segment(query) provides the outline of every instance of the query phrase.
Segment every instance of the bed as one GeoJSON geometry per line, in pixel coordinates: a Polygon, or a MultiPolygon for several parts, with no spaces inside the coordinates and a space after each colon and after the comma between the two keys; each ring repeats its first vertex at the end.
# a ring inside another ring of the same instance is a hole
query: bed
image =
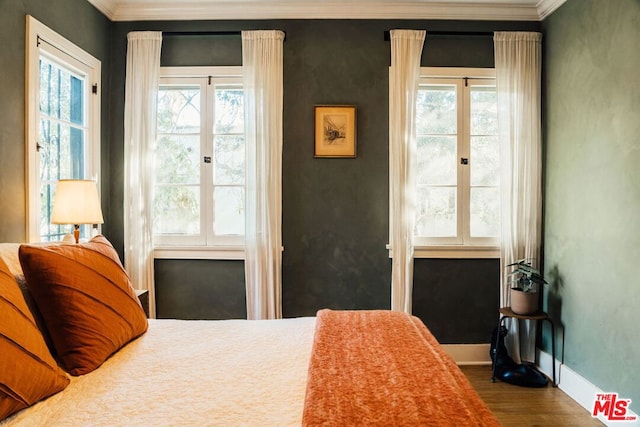
{"type": "MultiPolygon", "coordinates": [[[[22,384],[13,375],[13,362],[4,357],[0,361],[0,415],[12,397],[14,407],[0,425],[21,426],[205,425],[228,426],[328,426],[373,425],[491,426],[499,424],[460,371],[420,320],[410,315],[383,310],[361,311],[320,310],[315,317],[259,321],[237,320],[212,321],[146,320],[129,339],[108,349],[96,365],[93,352],[79,362],[76,353],[86,351],[93,341],[69,351],[58,344],[51,322],[55,320],[38,302],[39,295],[34,303],[24,303],[33,314],[31,322],[43,331],[41,351],[51,349],[53,361],[60,389],[33,402],[18,398],[14,389],[22,384]],[[92,366],[88,372],[82,371],[86,362],[92,366]],[[15,407],[17,401],[27,407],[15,407]]],[[[75,264],[78,253],[90,251],[88,271],[100,275],[111,268],[95,262],[96,250],[99,257],[115,262],[113,248],[103,239],[83,245],[53,249],[55,271],[46,270],[45,278],[61,275],[64,291],[68,293],[68,266],[61,265],[70,258],[75,264]]],[[[7,279],[10,273],[17,286],[26,260],[18,260],[17,245],[5,245],[0,250],[0,257],[6,265],[4,277],[0,266],[0,303],[17,298],[7,279]]],[[[139,303],[130,306],[117,301],[111,305],[139,320],[139,303]]],[[[128,280],[114,287],[126,303],[134,293],[128,280]]],[[[0,346],[17,341],[1,320],[0,326],[0,346]]],[[[28,263],[25,272],[28,293],[35,290],[29,282],[36,279],[28,263]]],[[[65,295],[65,306],[80,297],[65,295]]],[[[50,255],[48,247],[32,249],[50,255]]],[[[80,300],[74,311],[90,303],[80,300]]],[[[57,322],[55,326],[69,331],[69,326],[57,322]]],[[[8,309],[0,304],[3,320],[8,309]]],[[[99,319],[98,324],[118,323],[99,319]]],[[[136,320],[127,324],[135,331],[136,320]]],[[[19,302],[10,304],[11,309],[23,303],[19,302]]],[[[57,307],[55,315],[59,317],[61,308],[57,307]]],[[[54,300],[60,296],[46,295],[54,300]]]]}

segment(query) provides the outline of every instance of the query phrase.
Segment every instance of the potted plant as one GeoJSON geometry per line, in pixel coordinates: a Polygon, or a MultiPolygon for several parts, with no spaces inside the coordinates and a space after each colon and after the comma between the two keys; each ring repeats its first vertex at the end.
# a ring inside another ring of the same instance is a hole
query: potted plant
{"type": "Polygon", "coordinates": [[[547,283],[540,272],[532,266],[531,261],[526,259],[522,259],[506,266],[514,269],[507,274],[511,277],[511,309],[515,314],[526,315],[535,314],[538,310],[538,291],[539,287],[547,283]]]}

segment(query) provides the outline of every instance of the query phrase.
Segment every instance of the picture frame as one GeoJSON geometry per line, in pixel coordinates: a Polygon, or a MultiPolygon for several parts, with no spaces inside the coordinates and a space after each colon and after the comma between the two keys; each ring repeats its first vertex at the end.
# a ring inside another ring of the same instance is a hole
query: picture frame
{"type": "Polygon", "coordinates": [[[357,154],[356,135],[356,105],[318,105],[314,107],[315,127],[314,158],[355,158],[357,154]]]}

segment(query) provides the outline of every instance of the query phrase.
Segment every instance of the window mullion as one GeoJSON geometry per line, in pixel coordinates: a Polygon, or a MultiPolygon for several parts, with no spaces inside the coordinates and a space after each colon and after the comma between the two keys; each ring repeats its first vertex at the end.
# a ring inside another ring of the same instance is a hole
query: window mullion
{"type": "Polygon", "coordinates": [[[215,238],[214,221],[214,172],[215,159],[214,140],[215,96],[215,80],[206,78],[203,83],[203,92],[205,95],[201,101],[203,103],[204,119],[201,124],[202,128],[201,132],[202,156],[207,156],[212,159],[210,163],[206,163],[201,157],[201,195],[202,193],[201,220],[203,223],[203,231],[206,240],[205,245],[211,245],[215,238]]]}
{"type": "Polygon", "coordinates": [[[457,213],[458,225],[457,239],[458,243],[464,243],[468,240],[469,230],[468,221],[469,223],[469,167],[468,162],[470,153],[469,152],[469,108],[468,87],[464,85],[462,79],[457,82],[458,90],[458,156],[457,160],[458,176],[458,209],[457,213]],[[466,165],[462,159],[467,159],[466,165]]]}

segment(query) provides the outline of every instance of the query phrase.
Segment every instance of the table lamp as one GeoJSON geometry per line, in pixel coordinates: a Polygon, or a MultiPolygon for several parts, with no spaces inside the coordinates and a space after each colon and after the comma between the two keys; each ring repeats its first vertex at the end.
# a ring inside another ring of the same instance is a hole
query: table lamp
{"type": "Polygon", "coordinates": [[[58,180],[53,206],[51,221],[52,224],[72,224],[74,227],[74,233],[75,242],[79,243],[79,224],[100,224],[104,223],[96,182],[92,180],[65,180],[58,180]]]}

